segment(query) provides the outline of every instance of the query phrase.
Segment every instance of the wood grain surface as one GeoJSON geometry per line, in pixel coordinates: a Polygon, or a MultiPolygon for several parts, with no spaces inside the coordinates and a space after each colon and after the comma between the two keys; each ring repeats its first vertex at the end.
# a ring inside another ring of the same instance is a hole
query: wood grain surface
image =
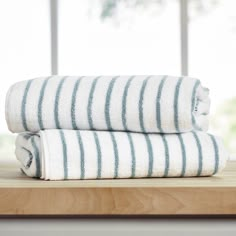
{"type": "Polygon", "coordinates": [[[22,174],[17,166],[6,166],[2,165],[0,169],[0,214],[3,215],[236,215],[236,162],[228,162],[226,169],[221,173],[212,177],[186,178],[169,178],[105,180],[46,181],[29,178],[22,174]]]}

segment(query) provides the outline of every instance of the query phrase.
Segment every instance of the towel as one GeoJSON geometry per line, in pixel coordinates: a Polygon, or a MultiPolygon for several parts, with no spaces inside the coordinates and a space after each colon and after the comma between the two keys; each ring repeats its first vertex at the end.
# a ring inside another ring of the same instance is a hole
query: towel
{"type": "Polygon", "coordinates": [[[202,87],[199,80],[186,77],[160,76],[100,76],[96,77],[86,76],[77,77],[71,76],[49,76],[16,83],[10,88],[6,100],[6,118],[9,129],[13,132],[20,132],[27,131],[36,132],[40,130],[51,129],[96,130],[105,130],[128,131],[148,133],[177,133],[195,130],[201,130],[206,131],[208,127],[208,122],[207,115],[209,111],[210,102],[208,95],[208,89],[202,87]]]}
{"type": "Polygon", "coordinates": [[[228,155],[224,148],[220,139],[211,135],[201,131],[178,134],[150,134],[123,132],[93,131],[59,130],[45,130],[38,133],[25,133],[19,134],[16,140],[16,155],[21,164],[23,172],[32,177],[38,177],[47,180],[81,179],[120,178],[162,177],[208,176],[213,175],[222,170],[225,165],[228,155]]]}

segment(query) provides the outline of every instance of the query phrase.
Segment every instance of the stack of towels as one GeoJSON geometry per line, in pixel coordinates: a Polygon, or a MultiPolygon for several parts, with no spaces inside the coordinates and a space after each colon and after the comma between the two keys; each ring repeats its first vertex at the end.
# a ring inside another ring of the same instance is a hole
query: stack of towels
{"type": "Polygon", "coordinates": [[[201,86],[200,80],[186,77],[160,76],[100,76],[96,77],[88,76],[77,77],[73,76],[49,76],[16,83],[9,90],[6,100],[6,118],[10,131],[19,133],[16,142],[16,157],[20,161],[22,170],[26,175],[47,180],[82,179],[119,178],[166,177],[210,176],[215,174],[224,168],[228,155],[219,138],[206,133],[208,126],[208,117],[210,103],[208,95],[209,90],[201,86]]]}

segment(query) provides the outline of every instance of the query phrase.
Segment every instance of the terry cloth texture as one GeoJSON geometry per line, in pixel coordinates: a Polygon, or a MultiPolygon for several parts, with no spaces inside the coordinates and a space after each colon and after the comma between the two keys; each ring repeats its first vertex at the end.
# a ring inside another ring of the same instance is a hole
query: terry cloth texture
{"type": "Polygon", "coordinates": [[[94,77],[84,76],[80,77],[68,76],[49,76],[16,83],[9,90],[6,101],[6,118],[9,129],[13,132],[22,132],[27,131],[36,132],[47,129],[102,130],[129,131],[147,133],[178,133],[196,130],[201,130],[206,131],[208,127],[208,121],[207,117],[209,110],[210,102],[208,96],[208,89],[202,87],[199,80],[186,77],[160,76],[102,76],[94,77]]]}
{"type": "Polygon", "coordinates": [[[180,134],[151,134],[120,132],[92,131],[60,130],[45,130],[36,134],[30,133],[23,133],[18,136],[16,142],[16,155],[21,164],[23,170],[28,176],[41,178],[47,180],[80,179],[121,178],[162,177],[210,176],[221,170],[225,165],[228,156],[220,140],[212,135],[199,131],[180,134]]]}

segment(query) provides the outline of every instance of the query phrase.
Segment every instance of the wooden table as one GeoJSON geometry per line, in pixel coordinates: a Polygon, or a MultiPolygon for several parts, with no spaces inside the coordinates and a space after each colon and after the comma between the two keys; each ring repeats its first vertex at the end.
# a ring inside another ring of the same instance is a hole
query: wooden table
{"type": "Polygon", "coordinates": [[[236,162],[228,162],[226,169],[220,174],[213,177],[185,178],[162,178],[107,180],[43,181],[26,177],[15,165],[1,166],[0,171],[0,215],[175,215],[236,215],[236,162]]]}

